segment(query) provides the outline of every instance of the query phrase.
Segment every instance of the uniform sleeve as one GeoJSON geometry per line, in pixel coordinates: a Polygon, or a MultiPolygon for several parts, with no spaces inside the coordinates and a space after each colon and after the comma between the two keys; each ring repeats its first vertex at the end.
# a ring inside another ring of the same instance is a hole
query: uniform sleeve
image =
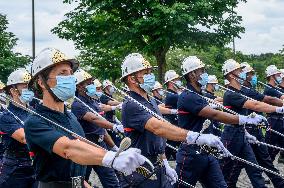
{"type": "Polygon", "coordinates": [[[151,115],[143,109],[135,104],[134,102],[130,101],[124,103],[122,108],[123,108],[122,116],[123,124],[128,128],[132,128],[140,132],[143,132],[145,128],[147,121],[153,116],[151,115]]]}
{"type": "Polygon", "coordinates": [[[242,96],[238,93],[234,92],[233,94],[233,92],[229,92],[227,96],[226,97],[226,105],[231,106],[235,108],[242,108],[244,104],[247,100],[246,98],[242,96]]]}
{"type": "Polygon", "coordinates": [[[109,104],[108,103],[111,99],[108,97],[104,95],[103,94],[100,98],[101,103],[105,104],[109,104]]]}
{"type": "Polygon", "coordinates": [[[265,96],[265,95],[262,94],[256,91],[252,90],[251,93],[249,93],[246,95],[258,101],[263,101],[263,100],[265,96]]]}
{"type": "Polygon", "coordinates": [[[9,114],[5,113],[3,113],[3,114],[0,118],[0,130],[5,133],[9,135],[11,137],[13,133],[17,130],[24,127],[23,126],[20,122],[19,122],[13,117],[9,114]]]}
{"type": "Polygon", "coordinates": [[[272,88],[267,88],[269,89],[265,89],[264,94],[265,95],[267,95],[273,97],[281,98],[282,94],[281,96],[281,93],[272,88]]]}
{"type": "Polygon", "coordinates": [[[33,144],[31,145],[36,145],[40,147],[50,153],[50,154],[53,153],[53,147],[55,143],[60,137],[64,136],[64,135],[51,126],[49,123],[44,120],[32,117],[28,119],[25,123],[25,134],[28,145],[33,144]]]}
{"type": "Polygon", "coordinates": [[[198,115],[201,110],[209,104],[203,99],[199,96],[195,94],[192,93],[180,95],[180,102],[177,102],[182,105],[182,108],[188,112],[189,112],[195,115],[198,115]]]}
{"type": "Polygon", "coordinates": [[[84,117],[87,112],[90,112],[90,110],[85,106],[81,103],[77,101],[76,101],[72,104],[71,108],[71,112],[76,116],[78,120],[80,120],[84,117]]]}

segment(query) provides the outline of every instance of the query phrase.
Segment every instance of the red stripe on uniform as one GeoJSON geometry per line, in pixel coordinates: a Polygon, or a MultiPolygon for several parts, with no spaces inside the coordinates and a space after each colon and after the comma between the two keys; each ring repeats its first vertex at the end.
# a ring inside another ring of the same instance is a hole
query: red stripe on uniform
{"type": "Polygon", "coordinates": [[[35,153],[33,152],[29,152],[29,156],[32,157],[36,156],[35,155],[35,153]]]}
{"type": "Polygon", "coordinates": [[[2,135],[7,134],[5,133],[1,131],[0,130],[0,135],[2,135]]]}
{"type": "Polygon", "coordinates": [[[136,129],[130,128],[124,128],[124,131],[127,132],[131,132],[135,130],[136,129]]]}
{"type": "Polygon", "coordinates": [[[189,112],[178,110],[178,114],[190,114],[190,112],[189,112]]]}
{"type": "Polygon", "coordinates": [[[223,106],[226,108],[231,109],[233,107],[231,106],[223,106]]]}

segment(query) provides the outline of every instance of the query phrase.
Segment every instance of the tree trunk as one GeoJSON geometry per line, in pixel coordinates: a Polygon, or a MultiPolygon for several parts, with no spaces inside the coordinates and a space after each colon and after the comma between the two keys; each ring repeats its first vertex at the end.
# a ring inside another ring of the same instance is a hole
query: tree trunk
{"type": "Polygon", "coordinates": [[[166,56],[167,50],[163,50],[156,52],[154,55],[156,59],[158,67],[158,81],[162,84],[164,81],[164,74],[166,67],[166,56]]]}

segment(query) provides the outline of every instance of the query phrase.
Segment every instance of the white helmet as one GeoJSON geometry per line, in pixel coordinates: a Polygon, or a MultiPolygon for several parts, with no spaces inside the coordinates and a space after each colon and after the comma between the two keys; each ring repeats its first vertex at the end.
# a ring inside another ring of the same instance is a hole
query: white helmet
{"type": "Polygon", "coordinates": [[[110,86],[114,84],[109,80],[104,80],[102,85],[103,87],[104,90],[107,86],[110,86]]]}
{"type": "Polygon", "coordinates": [[[240,64],[242,68],[243,67],[244,67],[243,70],[245,73],[253,72],[255,70],[246,62],[244,62],[240,64]]]}
{"type": "Polygon", "coordinates": [[[185,58],[182,63],[182,74],[183,76],[189,73],[190,72],[191,72],[200,68],[204,68],[205,66],[205,65],[198,57],[194,56],[190,56],[186,58],[185,58]]]}
{"type": "Polygon", "coordinates": [[[152,91],[159,89],[163,89],[162,85],[157,81],[156,80],[153,88],[152,91]]]}
{"type": "Polygon", "coordinates": [[[218,84],[218,80],[216,76],[214,75],[209,75],[208,78],[208,84],[218,84]]]}
{"type": "Polygon", "coordinates": [[[43,71],[50,67],[51,67],[59,63],[65,62],[69,62],[74,72],[76,71],[79,65],[78,61],[74,59],[67,58],[65,54],[64,54],[58,50],[53,48],[45,48],[36,56],[32,64],[31,69],[32,78],[31,83],[32,85],[33,80],[43,71]]]}
{"type": "Polygon", "coordinates": [[[101,82],[97,79],[96,78],[93,82],[95,86],[96,84],[96,87],[101,87],[102,86],[101,82]]]}
{"type": "Polygon", "coordinates": [[[22,68],[19,68],[17,69],[9,75],[8,80],[6,86],[6,87],[17,84],[22,84],[22,83],[26,84],[30,81],[31,77],[31,76],[26,69],[22,68]]]}
{"type": "Polygon", "coordinates": [[[133,53],[126,56],[126,57],[122,63],[121,68],[122,72],[122,76],[121,79],[122,79],[131,74],[139,71],[147,69],[152,68],[152,67],[148,61],[144,59],[144,58],[141,54],[137,53],[133,53]]]}
{"type": "Polygon", "coordinates": [[[276,74],[281,73],[275,65],[271,65],[267,67],[265,71],[266,75],[266,77],[269,77],[276,74]]]}
{"type": "Polygon", "coordinates": [[[4,89],[5,88],[5,84],[0,80],[0,90],[4,89]]]}
{"type": "Polygon", "coordinates": [[[76,78],[76,83],[77,85],[83,82],[84,81],[91,79],[92,79],[92,78],[91,74],[90,74],[82,69],[78,69],[74,74],[74,75],[76,78]]]}
{"type": "Polygon", "coordinates": [[[242,66],[236,61],[232,59],[229,59],[225,61],[222,67],[222,71],[224,76],[225,76],[230,73],[237,69],[246,67],[243,64],[242,66]]]}
{"type": "Polygon", "coordinates": [[[224,85],[226,86],[230,84],[230,82],[226,79],[224,79],[224,85]]]}
{"type": "Polygon", "coordinates": [[[181,77],[173,70],[168,70],[165,74],[165,78],[164,76],[165,81],[164,84],[168,83],[168,82],[178,78],[181,77]]]}

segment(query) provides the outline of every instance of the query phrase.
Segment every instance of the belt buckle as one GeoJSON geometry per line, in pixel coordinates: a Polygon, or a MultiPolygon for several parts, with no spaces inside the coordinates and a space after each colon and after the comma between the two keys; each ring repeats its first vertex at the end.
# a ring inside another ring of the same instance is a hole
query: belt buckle
{"type": "Polygon", "coordinates": [[[84,186],[84,180],[83,176],[79,176],[75,177],[71,177],[72,183],[72,188],[83,188],[84,186]]]}
{"type": "Polygon", "coordinates": [[[102,142],[104,139],[104,135],[99,135],[98,142],[102,142]]]}

